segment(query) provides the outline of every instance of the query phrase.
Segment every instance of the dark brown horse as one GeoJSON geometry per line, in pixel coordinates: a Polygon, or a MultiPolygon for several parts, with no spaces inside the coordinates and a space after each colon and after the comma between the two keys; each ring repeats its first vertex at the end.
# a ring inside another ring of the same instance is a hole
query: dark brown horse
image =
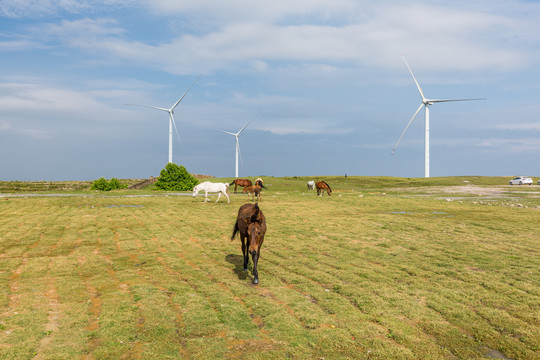
{"type": "Polygon", "coordinates": [[[243,260],[244,260],[243,267],[244,271],[248,271],[249,255],[250,253],[252,255],[253,265],[253,284],[259,284],[257,265],[260,253],[260,249],[264,240],[266,229],[266,221],[263,213],[258,206],[258,202],[254,204],[249,203],[242,205],[239,209],[238,214],[231,238],[231,242],[239,231],[242,244],[243,260]]]}
{"type": "Polygon", "coordinates": [[[322,197],[323,195],[325,190],[326,190],[328,195],[331,196],[332,191],[329,185],[324,181],[317,181],[315,185],[317,190],[317,196],[321,195],[322,197]]]}
{"type": "Polygon", "coordinates": [[[238,192],[237,191],[237,186],[245,187],[246,186],[251,186],[252,184],[251,180],[247,179],[235,179],[228,185],[232,186],[233,184],[235,185],[234,189],[234,193],[238,192]]]}

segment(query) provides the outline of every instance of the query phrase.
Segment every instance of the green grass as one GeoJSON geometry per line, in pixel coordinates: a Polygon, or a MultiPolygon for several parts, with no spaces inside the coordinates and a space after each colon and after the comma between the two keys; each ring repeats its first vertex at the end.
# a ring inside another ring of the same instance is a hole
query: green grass
{"type": "Polygon", "coordinates": [[[540,268],[539,187],[505,187],[501,197],[480,202],[476,196],[463,196],[459,191],[452,202],[441,187],[463,185],[487,186],[506,184],[506,178],[446,178],[424,179],[323,177],[334,189],[332,197],[319,197],[305,189],[306,178],[264,178],[267,189],[260,204],[267,218],[268,229],[259,264],[260,285],[251,285],[252,272],[243,272],[239,239],[229,241],[237,210],[246,200],[245,195],[231,195],[231,202],[203,203],[202,197],[174,196],[155,191],[123,191],[67,197],[0,197],[0,359],[321,359],[481,359],[505,356],[511,359],[532,359],[540,357],[540,268]],[[127,197],[123,194],[150,194],[155,196],[127,197]]]}

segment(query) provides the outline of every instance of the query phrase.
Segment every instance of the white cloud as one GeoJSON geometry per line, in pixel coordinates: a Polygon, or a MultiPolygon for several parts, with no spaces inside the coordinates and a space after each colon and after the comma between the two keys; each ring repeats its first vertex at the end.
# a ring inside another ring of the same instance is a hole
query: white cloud
{"type": "Polygon", "coordinates": [[[169,15],[183,15],[190,18],[195,17],[195,21],[210,21],[222,23],[230,22],[259,21],[269,22],[274,21],[307,21],[315,17],[320,20],[350,18],[365,6],[361,2],[352,0],[297,0],[293,1],[285,0],[277,0],[264,2],[248,0],[222,1],[218,0],[180,1],[172,0],[146,0],[148,10],[169,15]]]}
{"type": "Polygon", "coordinates": [[[509,153],[507,152],[516,153],[536,152],[540,150],[540,139],[536,138],[499,138],[495,137],[477,138],[448,138],[432,139],[432,145],[441,146],[452,148],[459,148],[457,147],[466,148],[472,147],[492,151],[509,153]]]}
{"type": "MultiPolygon", "coordinates": [[[[301,66],[309,67],[315,64],[329,67],[346,64],[352,66],[403,67],[398,55],[401,50],[413,66],[427,70],[455,70],[466,71],[515,69],[537,61],[539,53],[529,49],[539,42],[540,28],[534,19],[509,15],[496,7],[481,11],[476,8],[438,5],[427,5],[417,2],[405,5],[387,1],[374,6],[351,0],[341,0],[337,3],[319,0],[291,2],[284,0],[268,3],[256,3],[246,0],[227,2],[212,0],[194,2],[161,0],[153,3],[152,7],[168,17],[177,14],[185,21],[196,22],[189,18],[192,13],[215,15],[224,21],[217,26],[200,26],[197,32],[183,33],[176,32],[158,42],[144,42],[130,38],[130,32],[117,21],[106,18],[67,20],[32,29],[33,39],[8,40],[0,44],[0,50],[13,50],[35,46],[31,42],[41,41],[43,46],[62,46],[80,50],[89,55],[88,61],[106,62],[118,65],[126,63],[154,68],[177,74],[212,73],[218,71],[238,68],[264,72],[273,69],[274,63],[301,62],[301,66]],[[321,21],[325,17],[344,19],[348,21],[321,21]]],[[[123,3],[122,1],[102,1],[92,5],[88,2],[64,1],[58,2],[36,1],[38,8],[71,9],[123,3]]],[[[3,7],[17,5],[28,10],[31,2],[4,1],[3,7]]]]}
{"type": "Polygon", "coordinates": [[[273,119],[267,122],[257,124],[257,129],[270,132],[274,134],[281,135],[304,134],[310,134],[308,135],[318,134],[335,135],[348,133],[353,130],[337,126],[332,121],[321,121],[321,118],[297,118],[291,117],[287,118],[273,119]]]}
{"type": "Polygon", "coordinates": [[[76,14],[86,12],[98,11],[108,7],[114,7],[133,3],[133,1],[127,0],[2,0],[0,3],[0,14],[7,17],[18,18],[26,17],[33,18],[45,17],[59,13],[63,11],[76,14]]]}
{"type": "Polygon", "coordinates": [[[476,147],[486,148],[495,150],[503,152],[522,153],[527,152],[533,152],[537,153],[540,149],[540,138],[523,138],[515,139],[493,138],[489,138],[487,139],[479,139],[476,143],[476,147]]]}
{"type": "Polygon", "coordinates": [[[96,109],[103,108],[101,104],[83,93],[68,89],[62,88],[55,88],[36,84],[14,83],[0,83],[0,108],[4,111],[20,110],[21,111],[33,110],[46,111],[74,111],[84,109],[96,109]]]}
{"type": "Polygon", "coordinates": [[[529,131],[531,130],[536,131],[540,131],[540,122],[536,122],[538,123],[518,123],[510,124],[498,125],[495,127],[496,129],[507,130],[516,130],[529,131]]]}
{"type": "Polygon", "coordinates": [[[29,49],[34,49],[41,46],[38,42],[30,40],[22,39],[18,40],[16,40],[0,41],[0,51],[26,51],[29,49]]]}

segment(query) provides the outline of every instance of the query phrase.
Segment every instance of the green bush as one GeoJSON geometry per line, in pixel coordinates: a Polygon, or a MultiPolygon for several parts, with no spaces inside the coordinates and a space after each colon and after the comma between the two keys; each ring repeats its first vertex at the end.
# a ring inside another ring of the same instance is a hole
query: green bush
{"type": "Polygon", "coordinates": [[[102,177],[97,180],[94,181],[91,188],[93,190],[106,191],[110,190],[108,181],[103,177],[102,177]]]}
{"type": "Polygon", "coordinates": [[[113,177],[109,182],[109,190],[121,189],[122,187],[118,179],[113,177]]]}
{"type": "Polygon", "coordinates": [[[175,191],[191,191],[195,185],[196,185],[200,182],[194,177],[186,170],[184,166],[179,165],[172,163],[168,163],[165,168],[166,169],[161,170],[159,179],[156,183],[155,187],[162,190],[175,191]]]}
{"type": "Polygon", "coordinates": [[[97,180],[94,181],[92,185],[91,190],[107,191],[125,188],[128,186],[126,185],[121,185],[118,179],[113,177],[110,181],[108,181],[103,177],[102,177],[97,180]]]}

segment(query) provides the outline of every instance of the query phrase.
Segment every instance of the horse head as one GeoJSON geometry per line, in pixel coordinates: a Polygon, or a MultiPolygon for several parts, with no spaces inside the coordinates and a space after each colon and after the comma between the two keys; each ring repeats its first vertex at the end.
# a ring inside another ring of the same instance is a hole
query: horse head
{"type": "Polygon", "coordinates": [[[255,182],[255,184],[261,187],[261,188],[265,188],[266,190],[266,188],[263,183],[263,180],[261,178],[257,178],[255,182]]]}
{"type": "Polygon", "coordinates": [[[250,239],[249,253],[252,255],[257,254],[264,239],[265,231],[266,233],[265,219],[263,213],[259,210],[258,203],[254,203],[254,211],[250,218],[250,222],[247,229],[249,239],[250,239]]]}
{"type": "Polygon", "coordinates": [[[197,185],[193,188],[193,197],[195,197],[202,189],[203,191],[203,184],[205,183],[201,183],[197,185]]]}

